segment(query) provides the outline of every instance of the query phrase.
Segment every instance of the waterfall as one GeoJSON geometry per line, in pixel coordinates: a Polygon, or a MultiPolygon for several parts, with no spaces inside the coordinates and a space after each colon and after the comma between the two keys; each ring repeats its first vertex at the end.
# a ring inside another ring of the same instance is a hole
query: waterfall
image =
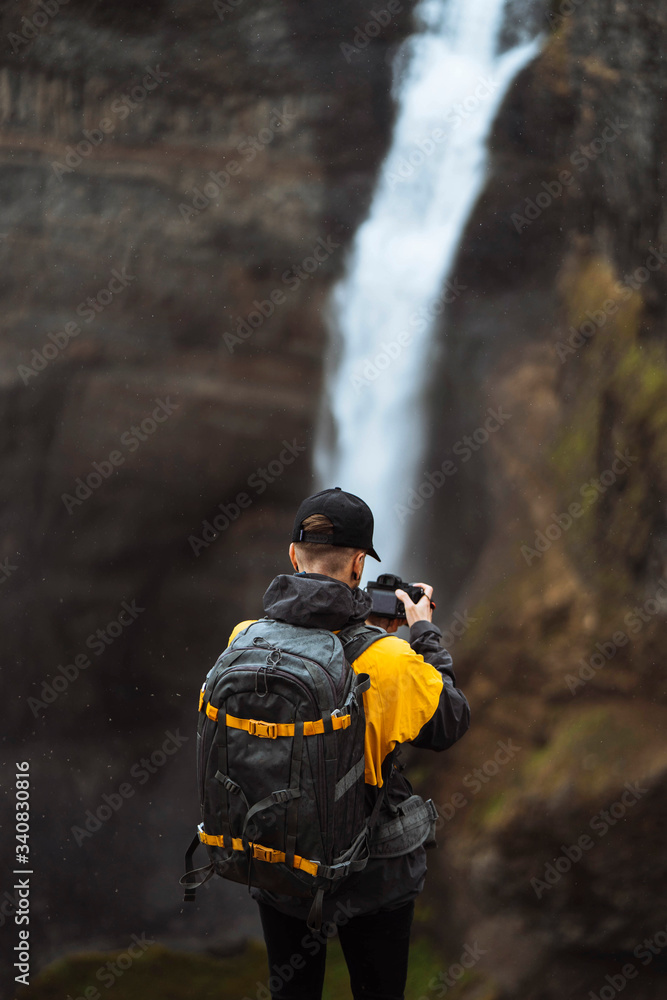
{"type": "MultiPolygon", "coordinates": [[[[449,300],[462,293],[451,271],[463,230],[485,180],[487,138],[499,105],[516,74],[538,51],[540,39],[516,30],[517,2],[512,33],[520,39],[500,52],[507,0],[422,0],[414,10],[418,29],[403,45],[394,64],[394,95],[398,106],[394,133],[367,218],[356,233],[343,278],[335,285],[326,313],[332,339],[325,372],[325,388],[315,450],[317,490],[337,485],[366,499],[375,514],[375,546],[382,559],[381,571],[400,572],[409,521],[396,508],[405,504],[409,488],[421,481],[426,429],[421,401],[428,376],[434,321],[449,300]]],[[[525,0],[526,13],[536,4],[525,0]]]]}

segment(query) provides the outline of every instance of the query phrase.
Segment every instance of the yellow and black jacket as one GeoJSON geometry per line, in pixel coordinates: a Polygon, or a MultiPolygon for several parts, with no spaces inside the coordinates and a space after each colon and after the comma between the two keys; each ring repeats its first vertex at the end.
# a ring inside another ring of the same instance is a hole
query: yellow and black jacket
{"type": "MultiPolygon", "coordinates": [[[[369,811],[383,782],[381,764],[397,744],[408,743],[420,748],[443,751],[458,740],[469,729],[470,711],[466,698],[456,685],[451,656],[440,644],[441,631],[430,622],[420,621],[411,626],[409,642],[389,634],[372,644],[352,665],[355,672],[369,674],[371,686],[363,695],[366,722],[365,741],[365,777],[369,811]]],[[[364,590],[351,588],[342,582],[320,574],[298,573],[276,577],[264,594],[264,610],[268,617],[307,627],[326,628],[336,632],[348,625],[364,622],[370,610],[370,599],[364,590]]],[[[421,847],[397,858],[371,859],[365,869],[345,884],[345,895],[359,914],[399,906],[413,898],[422,890],[426,868],[425,849],[421,847]]],[[[252,895],[286,913],[306,918],[309,902],[253,888],[252,895]]],[[[390,801],[396,803],[410,796],[413,790],[406,779],[395,766],[386,789],[390,801]]],[[[325,898],[325,916],[334,912],[337,896],[333,892],[325,898]]],[[[229,642],[255,619],[240,622],[231,633],[229,642]]]]}

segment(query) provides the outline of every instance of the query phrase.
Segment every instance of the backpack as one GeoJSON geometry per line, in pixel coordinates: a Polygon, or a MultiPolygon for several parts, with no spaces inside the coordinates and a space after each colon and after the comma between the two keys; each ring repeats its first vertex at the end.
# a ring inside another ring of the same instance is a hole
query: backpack
{"type": "MultiPolygon", "coordinates": [[[[371,686],[368,674],[356,674],[350,664],[373,643],[387,634],[383,629],[363,624],[346,627],[337,634],[326,629],[302,627],[264,616],[238,634],[210,670],[200,693],[197,735],[197,773],[202,822],[186,854],[185,900],[194,901],[196,889],[214,874],[276,893],[314,898],[307,925],[316,931],[321,925],[323,895],[366,866],[370,853],[370,837],[386,794],[387,778],[368,817],[365,805],[364,709],[362,695],[371,686]],[[195,871],[192,866],[193,854],[201,842],[206,846],[210,864],[195,871]]],[[[383,762],[390,774],[392,753],[383,762]]]]}

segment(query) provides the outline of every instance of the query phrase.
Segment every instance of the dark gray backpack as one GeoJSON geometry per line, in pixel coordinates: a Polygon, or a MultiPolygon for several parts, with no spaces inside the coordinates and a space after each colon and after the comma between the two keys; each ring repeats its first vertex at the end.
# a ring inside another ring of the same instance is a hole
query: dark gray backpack
{"type": "MultiPolygon", "coordinates": [[[[363,624],[346,628],[337,634],[325,629],[300,627],[265,617],[251,624],[234,638],[209,672],[201,692],[197,742],[197,769],[202,821],[186,855],[185,901],[195,899],[195,889],[214,874],[271,891],[294,896],[315,897],[307,923],[315,930],[321,924],[322,894],[367,865],[371,833],[385,795],[378,795],[370,817],[365,810],[364,753],[365,721],[362,694],[370,685],[368,674],[356,674],[350,664],[386,631],[363,624]],[[193,854],[200,842],[206,845],[210,864],[194,872],[192,864],[193,854]]],[[[389,774],[391,754],[384,763],[389,774]]]]}

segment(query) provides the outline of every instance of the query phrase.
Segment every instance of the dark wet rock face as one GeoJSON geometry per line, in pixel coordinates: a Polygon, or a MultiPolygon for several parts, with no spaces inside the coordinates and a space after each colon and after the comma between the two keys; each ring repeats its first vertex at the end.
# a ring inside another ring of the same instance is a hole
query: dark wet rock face
{"type": "Polygon", "coordinates": [[[364,34],[368,5],[279,2],[108,4],[71,1],[48,19],[29,3],[4,4],[0,27],[8,41],[0,61],[0,245],[3,324],[0,364],[5,435],[1,557],[8,559],[2,615],[8,730],[31,765],[41,890],[33,896],[37,964],[71,948],[125,946],[130,933],[152,932],[163,941],[214,948],[259,931],[254,907],[242,887],[218,885],[204,895],[198,915],[180,913],[182,856],[199,817],[193,775],[197,690],[237,621],[261,613],[261,596],[275,573],[290,570],[286,555],[296,498],[310,492],[312,436],[321,394],[321,364],[325,341],[322,306],[369,200],[393,118],[388,55],[409,29],[410,4],[401,4],[378,34],[364,34]],[[233,924],[218,919],[221,912],[238,914],[233,924]]]}

